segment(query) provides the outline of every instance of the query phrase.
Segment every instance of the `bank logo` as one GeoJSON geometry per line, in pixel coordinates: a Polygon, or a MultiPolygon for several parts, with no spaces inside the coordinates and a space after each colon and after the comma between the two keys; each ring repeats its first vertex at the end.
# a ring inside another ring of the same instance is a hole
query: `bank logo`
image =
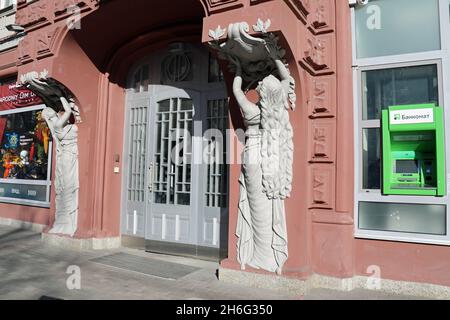
{"type": "Polygon", "coordinates": [[[424,108],[422,109],[417,109],[395,110],[390,113],[390,123],[395,125],[406,124],[434,123],[434,112],[433,108],[424,108]]]}

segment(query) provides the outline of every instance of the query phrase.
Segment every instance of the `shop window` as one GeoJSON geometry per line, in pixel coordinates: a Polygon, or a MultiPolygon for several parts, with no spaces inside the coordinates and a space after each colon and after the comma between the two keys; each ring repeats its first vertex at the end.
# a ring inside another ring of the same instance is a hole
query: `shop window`
{"type": "Polygon", "coordinates": [[[438,105],[439,99],[439,87],[437,65],[412,66],[362,71],[361,75],[362,89],[362,115],[361,119],[362,151],[362,188],[366,190],[380,189],[381,181],[381,166],[380,162],[381,154],[380,127],[381,111],[389,106],[428,103],[432,103],[438,105]]]}
{"type": "MultiPolygon", "coordinates": [[[[415,195],[403,193],[390,195],[382,193],[383,185],[381,118],[383,111],[391,106],[404,105],[429,104],[440,106],[446,120],[448,109],[447,102],[450,101],[450,94],[443,88],[448,88],[449,53],[447,40],[449,31],[450,0],[369,0],[364,6],[359,2],[352,8],[353,42],[353,57],[355,112],[356,179],[355,202],[355,237],[364,238],[450,245],[450,235],[448,231],[448,208],[450,201],[448,196],[437,196],[415,195]]],[[[449,133],[447,129],[445,133],[447,163],[449,151],[449,133]]],[[[449,177],[448,163],[446,172],[449,177]]]]}
{"type": "Polygon", "coordinates": [[[18,88],[14,85],[5,85],[1,87],[0,102],[0,155],[1,159],[0,172],[0,201],[48,207],[50,200],[52,143],[51,134],[41,114],[44,107],[39,98],[29,91],[18,88]]]}
{"type": "Polygon", "coordinates": [[[367,5],[358,5],[355,10],[356,40],[357,58],[364,58],[439,50],[440,46],[439,0],[371,0],[367,5]]]}
{"type": "Polygon", "coordinates": [[[446,205],[422,204],[409,204],[387,203],[365,202],[360,202],[359,207],[359,228],[363,230],[371,230],[399,232],[434,235],[447,235],[446,224],[446,205]]]}

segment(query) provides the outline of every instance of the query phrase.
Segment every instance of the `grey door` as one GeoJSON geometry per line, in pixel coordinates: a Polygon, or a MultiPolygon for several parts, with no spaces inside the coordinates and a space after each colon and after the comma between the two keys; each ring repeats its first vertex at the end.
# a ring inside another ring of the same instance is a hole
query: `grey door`
{"type": "Polygon", "coordinates": [[[199,121],[201,103],[199,94],[181,89],[170,87],[160,87],[151,99],[151,108],[152,112],[151,121],[149,164],[148,168],[149,176],[148,188],[149,198],[147,212],[146,239],[161,241],[178,242],[188,244],[196,244],[195,236],[199,210],[197,198],[197,189],[193,186],[199,186],[198,179],[202,165],[193,163],[192,155],[200,152],[199,138],[194,136],[193,127],[195,121],[199,121]]]}
{"type": "Polygon", "coordinates": [[[153,251],[198,254],[202,250],[226,248],[227,242],[228,200],[228,172],[226,147],[227,143],[225,132],[228,126],[228,101],[225,85],[220,77],[211,77],[212,62],[217,66],[210,58],[207,51],[200,46],[184,45],[185,51],[174,54],[163,51],[141,62],[132,74],[130,87],[127,97],[126,133],[124,150],[126,155],[123,199],[122,232],[127,235],[145,238],[153,251]]]}
{"type": "Polygon", "coordinates": [[[129,107],[128,112],[128,120],[126,146],[124,154],[124,181],[122,203],[126,204],[122,211],[122,231],[124,234],[138,237],[144,237],[145,233],[145,226],[147,194],[146,181],[147,177],[146,166],[147,161],[148,133],[148,120],[149,102],[147,98],[131,99],[127,101],[129,107]]]}

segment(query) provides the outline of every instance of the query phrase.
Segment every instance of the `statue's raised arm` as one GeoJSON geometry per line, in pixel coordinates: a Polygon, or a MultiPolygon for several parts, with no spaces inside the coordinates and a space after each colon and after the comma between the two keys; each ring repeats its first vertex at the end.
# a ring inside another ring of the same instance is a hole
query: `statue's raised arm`
{"type": "Polygon", "coordinates": [[[62,96],[61,98],[60,96],[60,100],[63,107],[64,111],[60,117],[57,123],[57,125],[59,128],[63,128],[69,121],[73,113],[71,105],[69,103],[66,98],[62,96]]]}
{"type": "Polygon", "coordinates": [[[243,83],[242,72],[242,68],[241,63],[238,58],[230,57],[232,63],[234,63],[236,67],[236,72],[233,83],[233,92],[236,99],[242,111],[244,118],[253,112],[257,106],[253,103],[248,100],[245,94],[242,89],[243,83]]]}

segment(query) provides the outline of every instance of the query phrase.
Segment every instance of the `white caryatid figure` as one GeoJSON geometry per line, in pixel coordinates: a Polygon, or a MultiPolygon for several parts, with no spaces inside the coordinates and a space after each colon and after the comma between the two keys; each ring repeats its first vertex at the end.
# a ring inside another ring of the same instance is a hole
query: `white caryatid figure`
{"type": "Polygon", "coordinates": [[[77,230],[78,212],[79,176],[78,155],[78,129],[76,124],[72,124],[70,121],[74,108],[71,104],[65,97],[60,97],[64,111],[57,113],[53,108],[47,108],[43,110],[42,115],[51,131],[56,149],[55,191],[56,195],[55,203],[56,205],[55,222],[52,229],[48,233],[55,234],[67,235],[73,237],[77,230]]]}
{"type": "Polygon", "coordinates": [[[257,90],[261,100],[256,104],[250,102],[242,90],[242,69],[240,59],[231,57],[231,61],[236,65],[236,75],[234,79],[233,91],[242,112],[246,129],[246,139],[243,157],[242,173],[239,180],[240,190],[238,221],[236,233],[238,237],[238,260],[243,270],[247,265],[251,267],[281,274],[285,263],[288,257],[288,244],[284,201],[290,194],[292,188],[293,142],[293,130],[290,123],[288,110],[289,106],[288,98],[290,91],[292,79],[288,70],[273,52],[270,56],[278,70],[281,80],[272,75],[265,77],[259,84],[257,90]]]}

